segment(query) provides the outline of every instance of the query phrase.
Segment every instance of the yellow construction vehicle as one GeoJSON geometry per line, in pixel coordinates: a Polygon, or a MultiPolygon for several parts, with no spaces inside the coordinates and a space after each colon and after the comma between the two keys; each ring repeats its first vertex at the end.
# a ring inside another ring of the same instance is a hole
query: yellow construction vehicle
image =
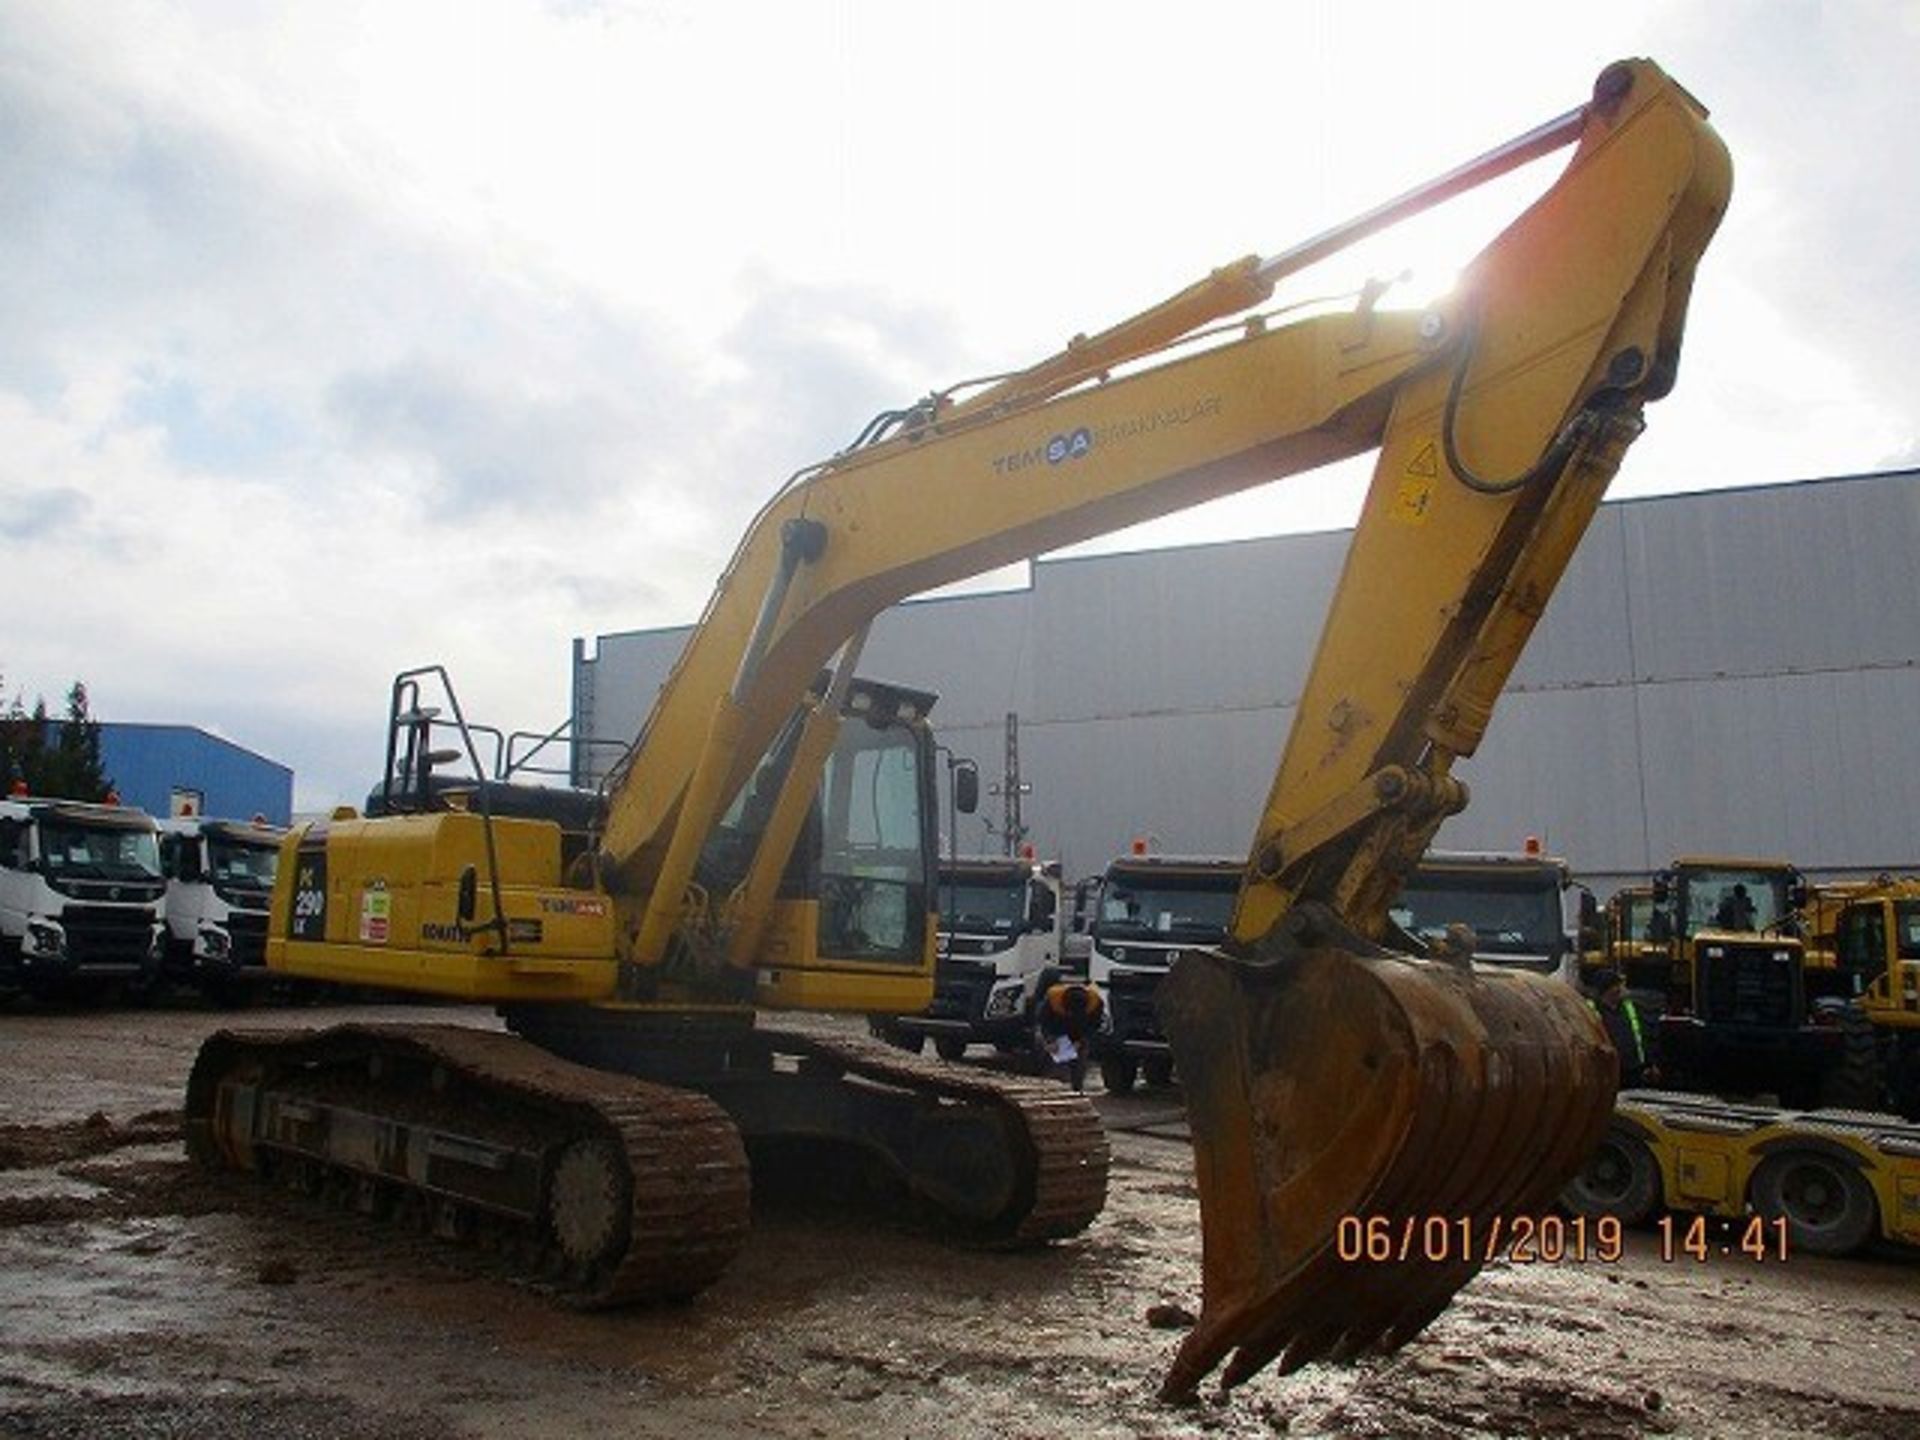
{"type": "Polygon", "coordinates": [[[929,1003],[934,954],[934,806],[923,697],[853,679],[866,626],[885,606],[948,581],[1374,448],[1376,475],[1248,861],[1227,948],[1183,959],[1161,1001],[1191,1111],[1204,1232],[1203,1311],[1162,1388],[1184,1395],[1235,1348],[1228,1384],[1265,1366],[1396,1346],[1420,1330],[1476,1268],[1405,1260],[1343,1270],[1333,1243],[1341,1218],[1543,1209],[1604,1130],[1615,1066],[1597,1021],[1569,988],[1533,975],[1394,956],[1379,947],[1390,901],[1444,819],[1466,802],[1452,765],[1479,745],[1498,695],[1626,449],[1675,378],[1693,270],[1728,200],[1732,168],[1700,105],[1648,61],[1609,66],[1588,103],[1421,188],[1278,256],[1229,264],[1165,302],[966,397],[944,392],[875,420],[847,451],[792,477],[752,524],[588,830],[497,813],[484,785],[464,808],[329,819],[289,836],[275,894],[268,963],[282,972],[494,1002],[511,1032],[384,1026],[209,1041],[188,1085],[189,1144],[209,1164],[275,1171],[365,1205],[519,1240],[563,1288],[592,1303],[700,1289],[727,1263],[747,1218],[742,1135],[757,1155],[810,1140],[875,1156],[923,1200],[991,1239],[1046,1239],[1082,1228],[1103,1201],[1106,1149],[1092,1110],[1061,1087],[926,1062],[870,1041],[756,1024],[756,1011],[914,1012],[929,1003]],[[1267,305],[1281,279],[1399,218],[1565,145],[1577,146],[1563,175],[1472,263],[1454,294],[1424,314],[1389,310],[1371,286],[1352,305],[1267,305]]]}
{"type": "Polygon", "coordinates": [[[1666,1007],[1673,969],[1669,927],[1663,915],[1658,922],[1652,885],[1635,885],[1619,889],[1607,900],[1598,925],[1599,948],[1583,948],[1581,963],[1583,981],[1591,985],[1592,978],[1601,970],[1611,970],[1620,975],[1637,1002],[1651,1007],[1651,1013],[1658,1014],[1666,1007]]]}
{"type": "Polygon", "coordinates": [[[1920,1121],[1920,878],[1883,875],[1874,879],[1819,886],[1804,912],[1810,965],[1819,957],[1821,1003],[1835,1014],[1840,1033],[1841,1054],[1827,1091],[1829,1101],[1864,1108],[1890,1107],[1909,1119],[1920,1121]]]}
{"type": "MultiPolygon", "coordinates": [[[[1797,1253],[1844,1256],[1875,1238],[1920,1246],[1920,1127],[1890,1116],[1841,1111],[1796,1112],[1656,1091],[1623,1092],[1605,1136],[1561,1199],[1575,1217],[1632,1226],[1658,1218],[1662,1257],[1678,1264],[1731,1256],[1759,1263],[1788,1260],[1797,1253]],[[1697,1222],[1708,1215],[1730,1223],[1713,1229],[1697,1222]]],[[[1599,1233],[1582,1232],[1596,1243],[1604,1243],[1599,1233]]]]}
{"type": "Polygon", "coordinates": [[[1655,877],[1649,939],[1667,946],[1671,976],[1666,1011],[1660,1018],[1658,1048],[1663,1076],[1678,1088],[1716,1093],[1773,1094],[1792,1107],[1819,1104],[1840,1057],[1841,1037],[1836,1013],[1816,1006],[1809,991],[1807,953],[1798,917],[1809,893],[1799,872],[1785,860],[1686,856],[1655,877]]]}

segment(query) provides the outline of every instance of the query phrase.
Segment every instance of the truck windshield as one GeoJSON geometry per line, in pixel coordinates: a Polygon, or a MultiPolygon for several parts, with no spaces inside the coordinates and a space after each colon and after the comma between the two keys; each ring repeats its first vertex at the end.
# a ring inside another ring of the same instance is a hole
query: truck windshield
{"type": "Polygon", "coordinates": [[[1786,909],[1787,877],[1781,871],[1757,868],[1703,868],[1681,870],[1678,883],[1683,933],[1688,934],[1705,929],[1763,933],[1778,924],[1786,909]]]}
{"type": "Polygon", "coordinates": [[[1101,938],[1140,937],[1216,941],[1226,936],[1241,881],[1237,868],[1214,875],[1135,875],[1110,873],[1104,886],[1096,929],[1101,938]]]}
{"type": "Polygon", "coordinates": [[[270,888],[275,878],[278,854],[278,847],[212,838],[209,845],[209,857],[213,880],[217,883],[270,888]]]}
{"type": "Polygon", "coordinates": [[[1428,941],[1443,937],[1451,924],[1462,924],[1474,930],[1476,953],[1496,955],[1553,955],[1563,944],[1563,925],[1558,884],[1531,877],[1505,877],[1476,874],[1414,874],[1389,912],[1397,924],[1409,933],[1428,941]]]}
{"type": "Polygon", "coordinates": [[[153,832],[119,828],[93,827],[67,821],[49,820],[39,824],[40,854],[48,877],[111,880],[156,880],[160,878],[158,839],[153,832]]]}
{"type": "Polygon", "coordinates": [[[1003,881],[984,880],[978,876],[961,878],[943,873],[936,899],[941,913],[943,929],[953,931],[1012,933],[1025,923],[1028,888],[1024,874],[1017,874],[1003,881]]]}

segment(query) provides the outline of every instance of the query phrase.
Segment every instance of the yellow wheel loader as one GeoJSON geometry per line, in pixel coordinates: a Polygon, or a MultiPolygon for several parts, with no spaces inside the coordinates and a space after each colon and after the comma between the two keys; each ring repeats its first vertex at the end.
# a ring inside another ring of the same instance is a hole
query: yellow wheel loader
{"type": "Polygon", "coordinates": [[[1828,1101],[1863,1109],[1888,1109],[1920,1122],[1920,878],[1882,875],[1874,879],[1823,886],[1805,909],[1810,973],[1819,975],[1820,1003],[1836,1014],[1841,1051],[1827,1093],[1828,1101]]]}
{"type": "Polygon", "coordinates": [[[1279,255],[1231,262],[1159,305],[967,394],[947,390],[875,420],[847,450],[790,478],[753,522],[587,830],[494,810],[484,785],[464,805],[307,824],[287,838],[272,909],[268,964],[288,974],[495,1003],[510,1033],[386,1026],[210,1040],[189,1082],[189,1144],[209,1164],[265,1171],[448,1232],[486,1234],[589,1304],[698,1291],[725,1266],[748,1222],[747,1152],[854,1151],[897,1174],[917,1201],[979,1235],[1009,1243],[1073,1234],[1103,1204],[1107,1154],[1096,1116],[1062,1087],[931,1064],[871,1042],[762,1023],[777,1011],[912,1013],[929,1003],[935,951],[935,836],[924,696],[854,680],[866,627],[889,604],[957,579],[1372,449],[1376,477],[1248,858],[1227,945],[1182,959],[1160,1003],[1191,1111],[1204,1233],[1204,1308],[1162,1387],[1183,1396],[1237,1349],[1225,1377],[1395,1346],[1417,1332],[1475,1271],[1475,1261],[1341,1263],[1333,1241],[1342,1221],[1487,1216],[1546,1207],[1604,1130],[1615,1064],[1598,1024],[1572,989],[1540,977],[1388,952],[1388,906],[1442,821],[1467,801],[1452,766],[1478,746],[1499,693],[1651,402],[1673,386],[1693,270],[1729,198],[1731,165],[1701,106],[1650,62],[1609,66],[1586,104],[1414,191],[1279,255]],[[1346,305],[1286,304],[1276,285],[1344,245],[1497,174],[1571,144],[1568,167],[1472,264],[1452,296],[1423,313],[1390,310],[1372,286],[1346,305]]]}

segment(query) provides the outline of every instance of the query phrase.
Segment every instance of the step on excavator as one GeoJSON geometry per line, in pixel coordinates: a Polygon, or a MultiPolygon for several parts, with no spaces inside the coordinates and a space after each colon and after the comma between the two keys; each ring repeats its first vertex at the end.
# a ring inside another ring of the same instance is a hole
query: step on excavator
{"type": "MultiPolygon", "coordinates": [[[[1730,193],[1730,163],[1701,106],[1650,61],[1606,68],[1588,102],[1442,177],[1279,255],[1235,261],[1162,303],[1027,368],[878,416],[847,450],[790,478],[744,536],[632,748],[574,823],[497,784],[432,784],[433,747],[407,744],[400,801],[298,827],[286,839],[271,914],[269,965],[289,975],[494,1003],[505,1032],[383,1025],[211,1038],[188,1083],[188,1145],[208,1165],[255,1171],[515,1255],[558,1293],[588,1305],[698,1292],[737,1251],[749,1219],[749,1156],[857,1154],[895,1179],[909,1204],[992,1244],[1048,1240],[1083,1230],[1105,1202],[1107,1150],[1095,1113],[1061,1086],[935,1063],[818,1026],[769,1024],[780,1012],[911,1013],[927,1006],[934,967],[937,851],[927,695],[854,677],[868,623],[888,605],[938,585],[1368,450],[1379,451],[1372,487],[1248,858],[1227,944],[1176,965],[1160,1002],[1191,1112],[1203,1230],[1203,1306],[1162,1387],[1185,1397],[1224,1361],[1227,1385],[1262,1369],[1392,1348],[1418,1332],[1478,1268],[1472,1254],[1342,1263],[1334,1234],[1348,1216],[1374,1224],[1529,1212],[1548,1206],[1605,1130],[1616,1068],[1601,1029],[1570,986],[1417,949],[1391,929],[1387,907],[1466,787],[1450,772],[1480,744],[1497,697],[1651,402],[1674,385],[1692,275],[1730,193]],[[1393,310],[1371,285],[1346,304],[1286,303],[1279,282],[1364,235],[1565,145],[1567,167],[1427,311],[1393,310]]],[[[396,688],[394,732],[416,738],[423,721],[412,677],[396,688]]]]}

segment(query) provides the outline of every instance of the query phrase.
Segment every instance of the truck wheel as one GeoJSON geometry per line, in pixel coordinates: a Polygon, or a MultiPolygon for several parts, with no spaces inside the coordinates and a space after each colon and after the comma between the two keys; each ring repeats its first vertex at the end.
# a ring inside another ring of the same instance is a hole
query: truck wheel
{"type": "Polygon", "coordinates": [[[968,1047],[968,1041],[963,1037],[942,1035],[935,1038],[935,1049],[940,1058],[947,1061],[958,1061],[963,1058],[968,1047]]]}
{"type": "Polygon", "coordinates": [[[1134,1086],[1138,1069],[1138,1062],[1134,1057],[1123,1055],[1109,1055],[1101,1058],[1099,1064],[1103,1085],[1110,1093],[1123,1094],[1131,1092],[1134,1086]]]}
{"type": "Polygon", "coordinates": [[[1753,1175],[1749,1198],[1755,1212],[1767,1218],[1786,1218],[1790,1245],[1807,1253],[1831,1256],[1846,1255],[1862,1247],[1876,1229],[1877,1210],[1872,1190],[1854,1167],[1844,1162],[1816,1152],[1797,1151],[1771,1156],[1753,1175]]]}
{"type": "Polygon", "coordinates": [[[1582,1171],[1563,1191],[1559,1202],[1574,1215],[1595,1218],[1613,1215],[1625,1225],[1638,1225],[1649,1219],[1662,1200],[1660,1173],[1652,1153],[1642,1139],[1611,1129],[1604,1137],[1582,1171]]]}
{"type": "Polygon", "coordinates": [[[1174,1064],[1170,1057],[1155,1057],[1144,1060],[1141,1067],[1142,1075],[1146,1086],[1164,1089],[1172,1083],[1174,1064]]]}

